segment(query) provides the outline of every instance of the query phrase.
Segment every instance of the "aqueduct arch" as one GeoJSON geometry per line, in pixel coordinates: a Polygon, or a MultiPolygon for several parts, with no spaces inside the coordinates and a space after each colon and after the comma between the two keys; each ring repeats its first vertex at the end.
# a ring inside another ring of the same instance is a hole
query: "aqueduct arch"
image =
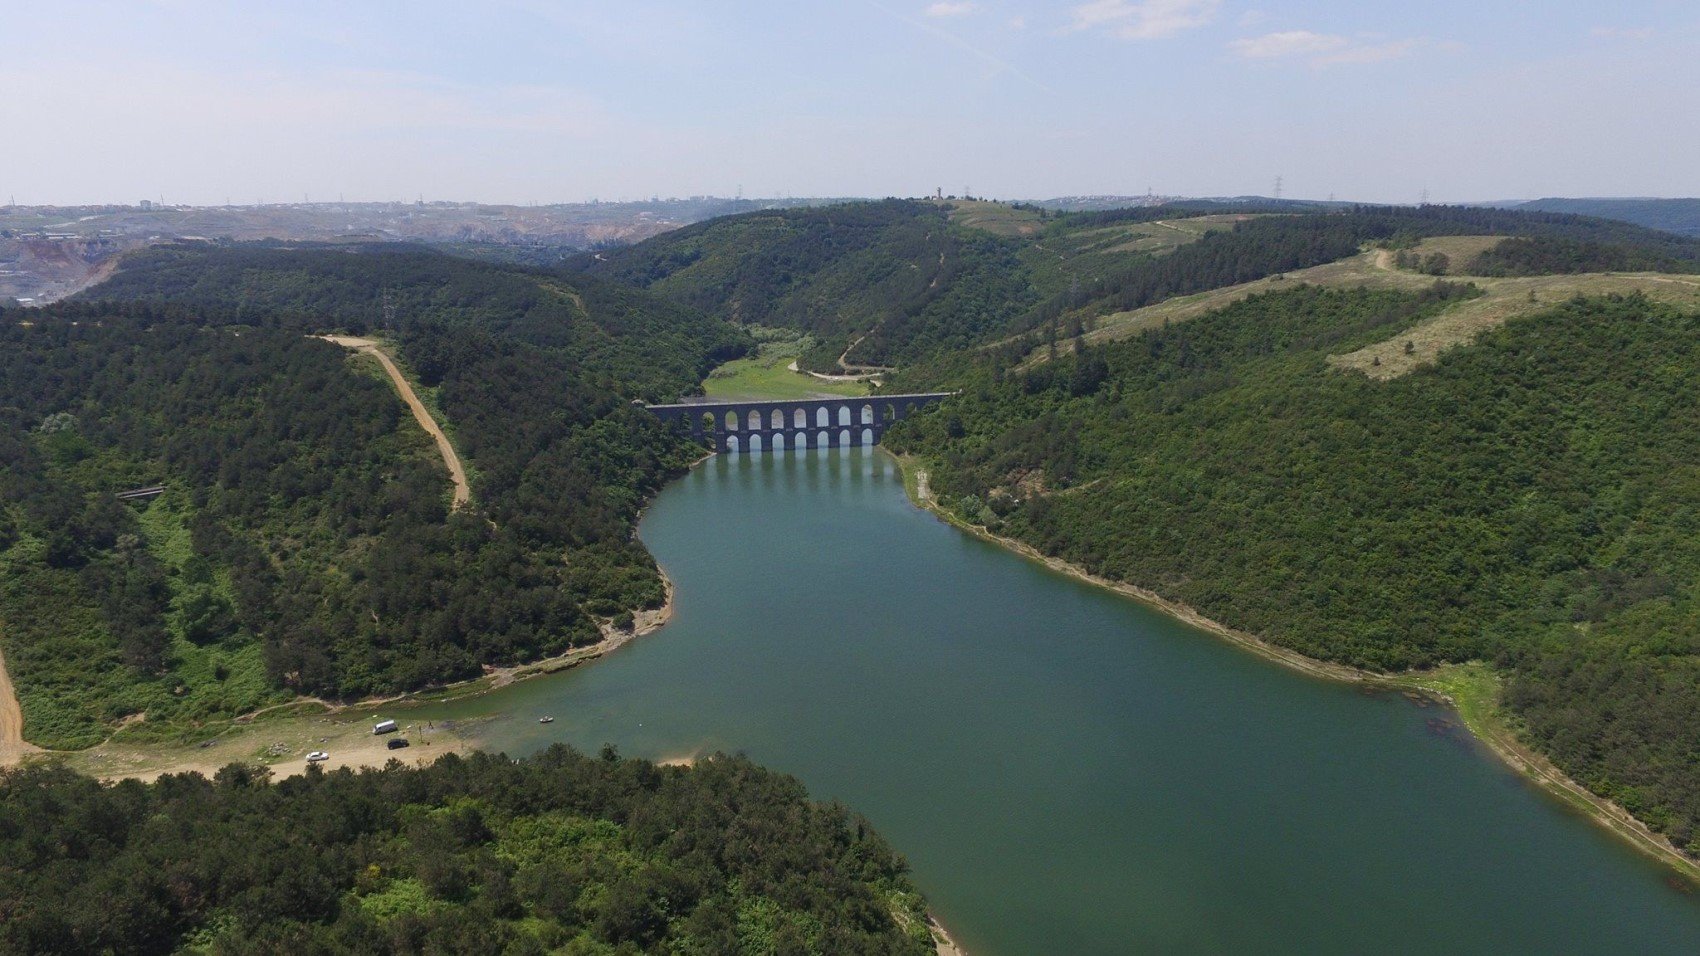
{"type": "Polygon", "coordinates": [[[653,415],[719,452],[742,453],[868,446],[879,443],[888,426],[955,393],[922,393],[899,395],[879,395],[862,398],[810,399],[742,402],[699,402],[645,406],[653,415]]]}

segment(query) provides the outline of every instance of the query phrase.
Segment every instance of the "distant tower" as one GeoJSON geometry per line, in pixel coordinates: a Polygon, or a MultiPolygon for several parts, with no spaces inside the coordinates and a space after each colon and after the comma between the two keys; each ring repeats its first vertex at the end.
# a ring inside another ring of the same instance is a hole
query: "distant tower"
{"type": "Polygon", "coordinates": [[[1273,198],[1278,201],[1282,198],[1284,180],[1282,176],[1278,174],[1275,178],[1274,183],[1273,198]]]}
{"type": "Polygon", "coordinates": [[[1429,204],[1430,196],[1429,189],[1425,186],[1420,190],[1419,205],[1425,205],[1429,204]]]}
{"type": "Polygon", "coordinates": [[[942,186],[940,186],[935,188],[935,200],[943,200],[942,190],[942,186]]]}

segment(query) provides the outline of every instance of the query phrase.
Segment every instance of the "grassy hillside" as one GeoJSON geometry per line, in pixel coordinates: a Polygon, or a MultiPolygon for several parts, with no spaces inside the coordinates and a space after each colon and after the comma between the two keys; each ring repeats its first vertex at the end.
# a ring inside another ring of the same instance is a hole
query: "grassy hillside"
{"type": "MultiPolygon", "coordinates": [[[[1700,262],[1700,243],[1624,224],[1569,216],[1444,207],[1351,209],[1341,211],[1274,214],[1269,206],[1192,205],[1062,214],[1034,208],[976,201],[892,202],[770,212],[712,220],[623,249],[579,257],[568,271],[631,283],[729,321],[795,328],[815,335],[819,344],[802,358],[804,367],[827,372],[850,365],[913,366],[984,343],[1031,335],[1030,347],[1092,331],[1104,318],[1184,296],[1323,265],[1352,256],[1371,242],[1403,247],[1430,237],[1487,235],[1535,237],[1611,250],[1632,242],[1649,268],[1687,269],[1700,262]]],[[[1570,256],[1576,263],[1600,257],[1570,256]]]]}
{"type": "Polygon", "coordinates": [[[1227,624],[1315,657],[1386,671],[1483,658],[1509,674],[1505,701],[1528,740],[1596,792],[1616,800],[1692,854],[1700,849],[1700,731],[1690,718],[1700,700],[1700,481],[1693,463],[1700,422],[1691,384],[1700,373],[1700,309],[1661,305],[1641,295],[1566,300],[1504,323],[1408,374],[1379,380],[1336,365],[1329,358],[1407,337],[1437,318],[1487,298],[1478,288],[1426,279],[1423,290],[1302,286],[1254,294],[1182,323],[1151,325],[1121,341],[1065,349],[1058,359],[1019,369],[1000,358],[948,372],[965,393],[944,412],[908,420],[888,434],[888,443],[929,461],[933,492],[954,513],[1107,577],[1145,586],[1227,624]]]}
{"type": "MultiPolygon", "coordinates": [[[[1700,305],[1700,277],[1692,274],[1546,274],[1497,279],[1473,273],[1483,256],[1511,241],[1502,236],[1447,236],[1411,242],[1399,250],[1372,247],[1359,254],[1322,265],[1170,299],[1136,309],[1114,312],[1069,324],[1076,337],[1089,344],[1119,340],[1148,330],[1188,321],[1254,295],[1309,285],[1346,289],[1366,288],[1420,292],[1433,283],[1437,254],[1447,263],[1437,272],[1449,278],[1466,279],[1485,294],[1459,302],[1400,335],[1330,359],[1377,377],[1391,377],[1432,362],[1442,350],[1471,339],[1478,333],[1517,316],[1544,312],[1555,304],[1578,295],[1626,295],[1638,292],[1655,300],[1680,305],[1700,305]],[[1422,268],[1398,266],[1400,259],[1424,264],[1422,268]]],[[[1031,334],[1017,345],[1026,345],[1025,363],[1044,361],[1058,351],[1031,334]]],[[[1667,264],[1685,266],[1689,264],[1666,260],[1667,264]]]]}
{"type": "Polygon", "coordinates": [[[703,383],[704,395],[720,400],[765,400],[868,395],[871,389],[865,380],[828,380],[795,370],[801,357],[812,345],[812,338],[793,330],[758,327],[752,327],[748,330],[760,341],[755,354],[728,362],[711,371],[703,383]]]}
{"type": "Polygon", "coordinates": [[[320,773],[275,784],[241,765],[230,765],[210,781],[194,774],[108,787],[66,771],[35,768],[0,774],[0,949],[7,952],[404,953],[764,953],[923,954],[933,952],[922,899],[906,875],[906,866],[864,822],[839,807],[812,803],[796,780],[760,770],[741,758],[715,757],[689,769],[620,759],[609,750],[595,760],[558,747],[523,762],[500,756],[447,757],[426,769],[320,773]]]}

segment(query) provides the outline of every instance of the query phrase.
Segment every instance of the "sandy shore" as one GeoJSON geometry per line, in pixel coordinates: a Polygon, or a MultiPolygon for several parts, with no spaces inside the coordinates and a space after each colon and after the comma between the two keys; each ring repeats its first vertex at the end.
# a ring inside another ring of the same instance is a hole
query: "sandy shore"
{"type": "MultiPolygon", "coordinates": [[[[1101,577],[1062,559],[1046,555],[1025,542],[998,535],[983,527],[965,522],[943,509],[931,495],[928,473],[915,458],[893,455],[905,475],[905,486],[916,504],[957,528],[1069,576],[1121,594],[1272,661],[1309,676],[1409,692],[1414,690],[1456,709],[1457,702],[1446,691],[1424,683],[1424,674],[1386,675],[1312,658],[1215,621],[1189,606],[1137,586],[1101,577]]],[[[1641,851],[1674,868],[1691,881],[1700,882],[1700,864],[1619,805],[1592,792],[1521,741],[1502,716],[1495,700],[1484,715],[1474,718],[1459,711],[1471,733],[1507,765],[1551,795],[1583,813],[1641,851]]]]}
{"type": "Polygon", "coordinates": [[[962,948],[940,922],[930,914],[928,927],[932,933],[935,942],[935,946],[938,956],[968,956],[967,952],[962,948]]]}

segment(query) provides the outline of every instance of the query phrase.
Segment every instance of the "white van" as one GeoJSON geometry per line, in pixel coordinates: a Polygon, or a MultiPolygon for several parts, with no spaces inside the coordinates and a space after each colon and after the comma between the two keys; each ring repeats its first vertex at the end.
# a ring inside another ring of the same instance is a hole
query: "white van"
{"type": "Polygon", "coordinates": [[[399,729],[395,720],[383,720],[374,725],[373,731],[374,735],[380,735],[395,732],[399,729]]]}

